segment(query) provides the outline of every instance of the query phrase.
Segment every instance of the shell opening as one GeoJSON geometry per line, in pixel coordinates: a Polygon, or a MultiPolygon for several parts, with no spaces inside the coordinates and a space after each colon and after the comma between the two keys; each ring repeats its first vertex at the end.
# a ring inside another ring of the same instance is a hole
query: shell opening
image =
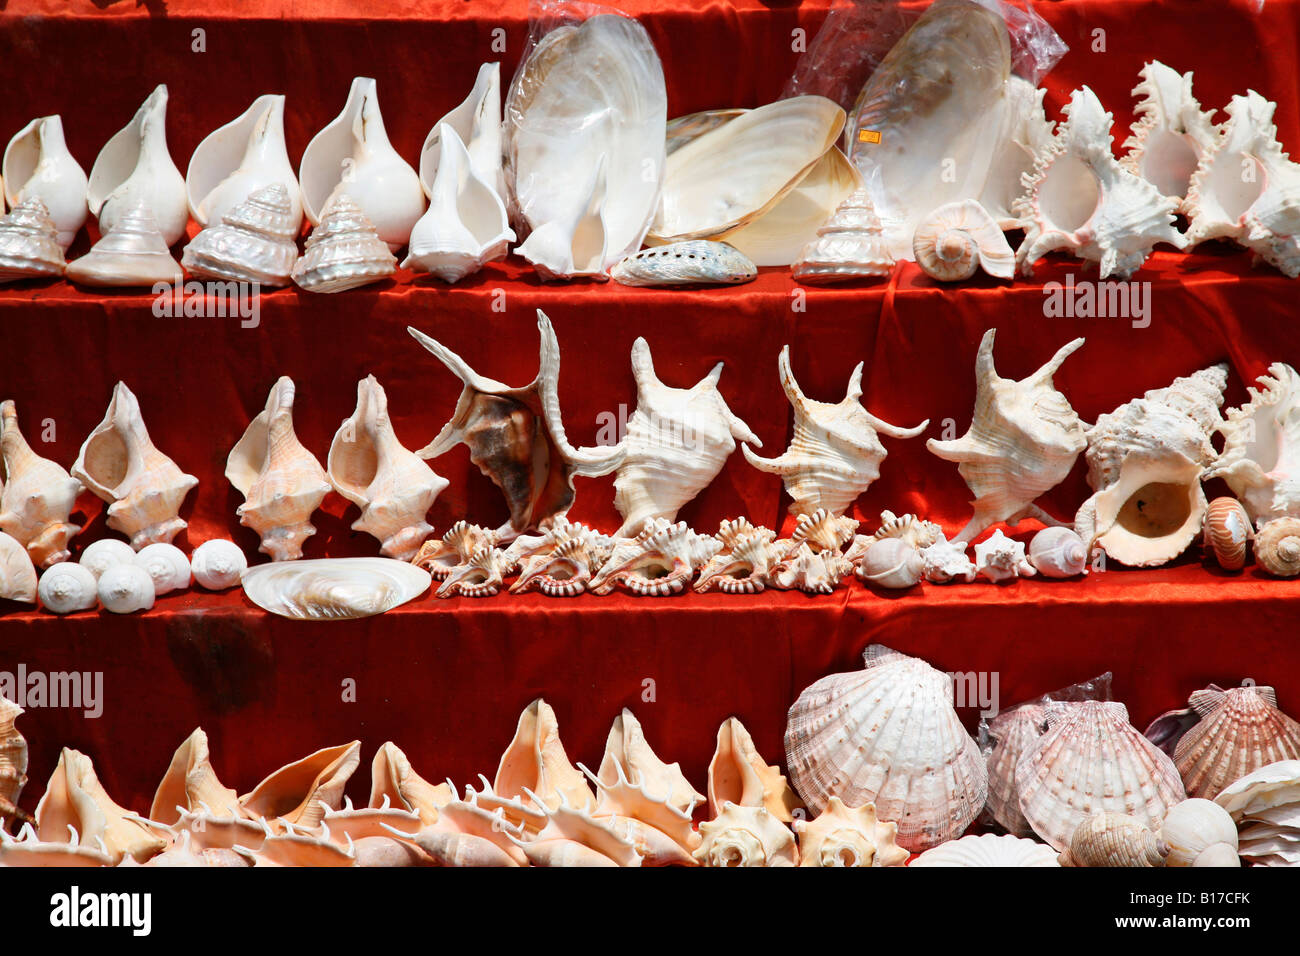
{"type": "Polygon", "coordinates": [[[1116,523],[1132,534],[1147,538],[1162,538],[1178,530],[1187,522],[1191,514],[1191,506],[1185,485],[1177,483],[1151,482],[1140,488],[1126,500],[1117,517],[1116,523]]]}
{"type": "Polygon", "coordinates": [[[1202,195],[1207,194],[1217,199],[1225,219],[1235,223],[1240,219],[1262,194],[1265,184],[1265,172],[1259,161],[1252,156],[1242,155],[1239,161],[1216,163],[1210,172],[1208,188],[1202,187],[1202,195]],[[1253,175],[1247,175],[1248,169],[1253,175]]]}
{"type": "Polygon", "coordinates": [[[1053,167],[1052,172],[1043,183],[1040,192],[1040,204],[1042,208],[1051,210],[1051,217],[1056,228],[1066,232],[1073,232],[1085,225],[1092,216],[1101,200],[1101,191],[1097,178],[1080,158],[1072,154],[1061,157],[1053,167]]]}
{"type": "Polygon", "coordinates": [[[1198,165],[1198,159],[1195,148],[1181,135],[1166,130],[1148,139],[1140,163],[1140,176],[1155,185],[1162,195],[1184,197],[1188,190],[1190,180],[1198,165]]]}

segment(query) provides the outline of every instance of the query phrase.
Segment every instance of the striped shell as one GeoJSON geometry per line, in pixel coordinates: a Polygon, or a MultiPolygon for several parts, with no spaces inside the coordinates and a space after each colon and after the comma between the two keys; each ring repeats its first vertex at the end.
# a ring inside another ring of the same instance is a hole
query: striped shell
{"type": "Polygon", "coordinates": [[[1083,867],[1161,867],[1170,849],[1142,821],[1128,815],[1112,812],[1100,811],[1091,815],[1077,827],[1071,838],[1068,851],[1061,853],[1061,865],[1083,867]]]}
{"type": "Polygon", "coordinates": [[[1261,527],[1256,537],[1255,552],[1257,561],[1269,573],[1279,577],[1294,577],[1300,574],[1300,517],[1281,517],[1268,522],[1261,527]]]}
{"type": "Polygon", "coordinates": [[[1039,842],[1010,835],[983,834],[963,837],[926,851],[911,862],[911,867],[1059,867],[1056,853],[1049,847],[1039,842]]]}
{"type": "Polygon", "coordinates": [[[1206,514],[1204,526],[1204,544],[1213,554],[1220,566],[1227,570],[1239,570],[1244,567],[1249,539],[1253,536],[1251,521],[1242,504],[1234,498],[1220,497],[1210,502],[1206,514]]]}
{"type": "Polygon", "coordinates": [[[1015,782],[1015,772],[1022,755],[1034,746],[1041,735],[1046,711],[1042,704],[1024,704],[1001,713],[990,722],[988,732],[996,741],[987,758],[989,794],[986,806],[996,821],[1010,833],[1017,836],[1029,836],[1034,832],[1020,809],[1018,792],[1015,782]]]}
{"type": "Polygon", "coordinates": [[[1174,752],[1174,759],[1189,796],[1213,799],[1228,785],[1262,767],[1282,760],[1300,758],[1300,724],[1279,710],[1274,689],[1266,686],[1244,686],[1223,691],[1215,689],[1198,690],[1192,694],[1189,702],[1202,719],[1179,740],[1174,752]]]}

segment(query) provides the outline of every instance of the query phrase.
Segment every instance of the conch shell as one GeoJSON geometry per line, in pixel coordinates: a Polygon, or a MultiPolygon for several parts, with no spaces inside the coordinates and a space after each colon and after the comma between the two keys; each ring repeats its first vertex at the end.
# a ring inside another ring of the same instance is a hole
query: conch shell
{"type": "Polygon", "coordinates": [[[1284,760],[1300,759],[1300,724],[1278,709],[1276,694],[1272,687],[1249,685],[1223,691],[1216,688],[1195,691],[1188,701],[1201,720],[1182,736],[1174,749],[1174,760],[1189,796],[1213,799],[1230,784],[1264,766],[1284,760]]]}
{"type": "Polygon", "coordinates": [[[1140,73],[1141,81],[1131,94],[1140,99],[1133,109],[1138,118],[1132,126],[1132,135],[1123,143],[1128,151],[1120,162],[1122,167],[1154,185],[1162,195],[1183,200],[1187,195],[1191,178],[1202,158],[1217,144],[1220,133],[1211,120],[1213,111],[1202,111],[1192,92],[1193,72],[1181,74],[1160,62],[1155,60],[1145,63],[1140,73]]]}
{"type": "Polygon", "coordinates": [[[521,714],[514,739],[501,758],[492,787],[493,793],[507,800],[527,797],[539,811],[555,810],[563,804],[573,809],[592,809],[596,803],[582,772],[571,764],[559,736],[558,722],[552,708],[538,697],[521,714]]]}
{"type": "Polygon", "coordinates": [[[440,805],[437,821],[412,835],[396,830],[391,831],[397,837],[411,841],[440,865],[458,867],[508,867],[525,866],[529,862],[516,841],[525,831],[507,819],[501,807],[489,808],[480,802],[480,795],[467,788],[464,799],[454,798],[440,805]]]}
{"type": "Polygon", "coordinates": [[[716,748],[708,769],[708,809],[711,817],[716,817],[727,802],[745,806],[764,806],[782,823],[792,823],[793,811],[801,807],[802,803],[776,765],[768,765],[758,752],[748,731],[736,717],[729,717],[719,728],[716,748]]]}
{"type": "Polygon", "coordinates": [[[875,543],[861,556],[855,566],[856,576],[860,579],[888,589],[904,589],[917,585],[924,575],[925,564],[920,552],[901,538],[886,538],[875,543]]]}
{"type": "Polygon", "coordinates": [[[941,534],[934,543],[922,548],[918,551],[921,561],[921,574],[926,581],[939,584],[950,583],[959,579],[968,583],[974,580],[978,573],[977,567],[967,556],[968,542],[950,542],[941,534]]]}
{"type": "Polygon", "coordinates": [[[1012,279],[1015,271],[1015,254],[993,217],[975,200],[970,199],[939,206],[917,225],[913,240],[913,250],[916,262],[927,275],[939,281],[951,282],[969,279],[980,269],[997,278],[1012,279]]]}
{"type": "Polygon", "coordinates": [[[878,823],[874,805],[869,803],[857,808],[849,808],[837,797],[831,797],[826,808],[812,821],[800,819],[793,823],[798,839],[801,867],[873,867],[902,866],[909,857],[909,852],[896,844],[897,823],[878,823]]]}
{"type": "Polygon", "coordinates": [[[321,749],[272,773],[257,785],[253,791],[237,798],[243,813],[266,820],[275,831],[282,832],[291,826],[311,831],[319,824],[328,810],[338,810],[342,804],[344,787],[360,763],[360,741],[353,741],[344,745],[321,749]]]}
{"type": "Polygon", "coordinates": [[[682,592],[690,583],[696,574],[721,547],[721,543],[711,537],[699,535],[682,522],[670,525],[665,519],[653,519],[636,538],[624,539],[618,543],[605,563],[590,581],[589,590],[595,594],[610,594],[618,585],[639,596],[663,596],[682,592]]]}
{"type": "Polygon", "coordinates": [[[386,742],[377,751],[371,766],[371,789],[368,806],[378,807],[388,804],[417,813],[426,825],[435,823],[439,817],[439,809],[455,798],[455,793],[448,784],[431,784],[415,772],[404,752],[392,742],[386,742]]]}
{"type": "Polygon", "coordinates": [[[1090,867],[1159,867],[1164,865],[1169,849],[1143,821],[1122,813],[1098,811],[1079,824],[1071,838],[1068,850],[1062,853],[1060,860],[1063,866],[1090,867]]]}
{"type": "Polygon", "coordinates": [[[413,564],[429,572],[435,580],[445,580],[458,568],[467,563],[471,557],[482,549],[495,547],[500,539],[497,532],[474,525],[463,519],[450,527],[438,541],[426,541],[411,560],[413,564]]]}
{"type": "Polygon", "coordinates": [[[1261,523],[1284,516],[1300,516],[1300,375],[1290,366],[1280,362],[1270,365],[1267,373],[1256,378],[1260,388],[1248,387],[1250,401],[1241,407],[1229,409],[1217,429],[1224,435],[1224,448],[1204,478],[1222,477],[1238,497],[1253,521],[1261,523]]]}
{"type": "Polygon", "coordinates": [[[792,867],[798,865],[798,853],[793,833],[763,806],[739,806],[728,801],[716,817],[701,824],[699,830],[704,840],[693,855],[702,865],[712,867],[792,867]]]}
{"type": "MultiPolygon", "coordinates": [[[[571,806],[561,797],[559,804],[548,812],[545,826],[529,842],[517,841],[532,865],[548,867],[639,867],[642,863],[641,853],[637,848],[632,822],[625,819],[598,819],[585,809],[571,806]]],[[[526,789],[525,794],[535,803],[541,799],[526,789]]]]}
{"type": "Polygon", "coordinates": [[[67,843],[72,836],[83,847],[97,847],[109,856],[115,864],[128,855],[138,862],[143,862],[164,848],[167,843],[131,813],[114,802],[99,782],[90,759],[76,750],[64,748],[36,811],[37,835],[42,842],[67,843]]]}
{"type": "Polygon", "coordinates": [[[0,478],[0,529],[24,545],[35,564],[43,568],[70,559],[69,542],[81,527],[70,523],[69,516],[82,485],[55,462],[37,455],[31,448],[19,429],[15,402],[6,401],[0,405],[0,478]]]}
{"type": "Polygon", "coordinates": [[[1036,533],[1029,546],[1028,561],[1039,573],[1051,578],[1066,578],[1087,573],[1088,551],[1083,541],[1072,529],[1054,527],[1044,529],[1036,533]]]}
{"type": "Polygon", "coordinates": [[[11,210],[36,206],[45,211],[55,232],[55,238],[63,251],[69,247],[87,218],[87,176],[67,147],[61,117],[52,115],[34,119],[11,139],[4,152],[0,181],[4,185],[3,196],[11,210]]]}
{"type": "Polygon", "coordinates": [[[975,545],[975,562],[978,572],[994,583],[998,583],[1024,576],[1033,576],[1037,573],[1035,568],[1027,559],[1024,544],[1008,537],[999,529],[992,535],[975,545]]]}
{"type": "Polygon", "coordinates": [[[27,551],[21,543],[7,533],[0,532],[0,600],[9,600],[32,604],[36,603],[38,583],[36,569],[27,551]]]}
{"type": "Polygon", "coordinates": [[[240,814],[238,794],[233,790],[224,786],[217,777],[210,761],[207,734],[197,727],[176,751],[152,801],[149,817],[154,823],[170,826],[176,824],[185,814],[202,812],[222,816],[240,814]]]}
{"type": "MultiPolygon", "coordinates": [[[[16,727],[16,719],[25,711],[15,703],[0,695],[0,818],[5,824],[15,820],[21,823],[35,822],[16,805],[27,781],[28,751],[26,740],[16,727]]],[[[5,827],[0,823],[0,833],[5,827]]]]}

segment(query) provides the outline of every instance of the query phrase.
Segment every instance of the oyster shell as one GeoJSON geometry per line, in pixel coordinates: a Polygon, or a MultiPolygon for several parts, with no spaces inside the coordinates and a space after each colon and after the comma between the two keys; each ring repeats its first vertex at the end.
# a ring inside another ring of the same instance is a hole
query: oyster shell
{"type": "Polygon", "coordinates": [[[382,613],[421,595],[430,587],[431,579],[427,572],[410,564],[385,558],[341,558],[276,562],[251,568],[243,574],[242,585],[245,593],[254,604],[280,616],[302,620],[339,620],[365,617],[382,613]]]}

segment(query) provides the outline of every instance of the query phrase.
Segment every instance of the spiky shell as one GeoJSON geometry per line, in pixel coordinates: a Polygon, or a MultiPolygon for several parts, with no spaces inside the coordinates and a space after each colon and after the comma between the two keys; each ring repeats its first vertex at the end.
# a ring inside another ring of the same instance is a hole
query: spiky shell
{"type": "Polygon", "coordinates": [[[967,555],[967,544],[963,542],[949,542],[941,533],[934,543],[919,550],[923,578],[932,583],[949,583],[960,578],[968,583],[974,580],[978,572],[974,563],[970,561],[967,555]]]}
{"type": "Polygon", "coordinates": [[[464,867],[512,867],[529,865],[519,843],[524,836],[524,830],[507,816],[503,806],[486,806],[484,796],[467,787],[463,799],[455,797],[438,806],[438,817],[435,823],[420,830],[409,839],[441,866],[464,867]]]}
{"type": "Polygon", "coordinates": [[[794,281],[803,284],[821,284],[845,281],[857,278],[888,277],[893,271],[895,260],[883,235],[881,223],[875,212],[867,190],[863,188],[852,192],[817,231],[817,237],[806,245],[792,265],[791,270],[794,281]]]}
{"type": "Polygon", "coordinates": [[[371,786],[369,806],[374,807],[389,805],[417,812],[425,824],[435,823],[439,816],[439,808],[456,797],[449,784],[432,785],[415,772],[404,752],[391,741],[383,744],[377,751],[371,765],[371,786]]]}
{"type": "Polygon", "coordinates": [[[575,808],[594,808],[595,800],[582,773],[571,764],[559,736],[558,721],[552,708],[543,699],[537,698],[521,713],[515,736],[501,758],[492,786],[493,793],[507,799],[528,797],[540,799],[536,809],[553,809],[563,802],[575,808]]]}
{"type": "Polygon", "coordinates": [[[1123,145],[1127,151],[1119,164],[1126,170],[1151,183],[1163,195],[1181,200],[1186,197],[1192,176],[1203,156],[1216,145],[1220,133],[1211,120],[1213,111],[1202,111],[1192,91],[1193,75],[1190,71],[1181,75],[1161,62],[1153,60],[1146,63],[1140,72],[1141,80],[1131,93],[1139,99],[1134,108],[1137,119],[1131,127],[1132,133],[1123,145]]]}
{"type": "Polygon", "coordinates": [[[785,824],[793,820],[792,811],[800,806],[800,802],[777,765],[768,765],[759,753],[748,731],[736,717],[730,717],[722,723],[718,731],[716,748],[708,769],[708,805],[710,816],[717,817],[725,803],[730,802],[745,806],[764,806],[785,824]]]}
{"type": "Polygon", "coordinates": [[[982,834],[962,837],[925,851],[908,865],[914,867],[1060,867],[1056,852],[1040,842],[1011,835],[982,834]]]}
{"type": "Polygon", "coordinates": [[[1255,550],[1257,561],[1269,573],[1279,577],[1294,577],[1300,574],[1300,517],[1284,517],[1271,520],[1261,526],[1256,537],[1255,550]]]}
{"type": "MultiPolygon", "coordinates": [[[[536,590],[553,597],[574,596],[584,592],[593,574],[608,553],[608,549],[597,542],[595,533],[577,524],[579,531],[566,531],[555,536],[550,546],[523,559],[518,579],[509,587],[512,594],[536,590]]],[[[508,549],[504,561],[511,563],[508,549]]]]}
{"type": "Polygon", "coordinates": [[[138,862],[143,862],[164,848],[166,841],[113,801],[98,779],[91,758],[73,749],[64,748],[36,811],[36,834],[42,842],[67,843],[70,839],[84,847],[97,848],[107,854],[115,864],[128,855],[138,862]]]}
{"type": "Polygon", "coordinates": [[[563,802],[548,811],[546,823],[533,840],[522,843],[522,849],[533,866],[562,867],[579,866],[638,867],[643,861],[632,835],[632,828],[627,822],[607,818],[599,819],[586,810],[563,802]]]}
{"type": "Polygon", "coordinates": [[[1034,576],[1037,570],[1026,558],[1025,544],[1008,537],[1000,530],[974,546],[977,572],[996,584],[1023,576],[1034,576]]]}
{"type": "Polygon", "coordinates": [[[816,553],[825,550],[840,551],[852,540],[859,524],[858,520],[848,516],[834,514],[826,509],[820,508],[808,514],[799,514],[790,538],[790,548],[805,544],[816,553]]]}
{"type": "Polygon", "coordinates": [[[75,828],[70,829],[70,842],[42,841],[30,823],[24,823],[19,831],[17,840],[9,835],[4,829],[0,829],[0,865],[7,867],[113,867],[118,861],[108,854],[102,838],[93,839],[82,845],[80,835],[75,828]]]}
{"type": "Polygon", "coordinates": [[[652,791],[652,785],[646,782],[634,783],[629,779],[622,763],[614,762],[609,765],[612,781],[608,783],[594,775],[588,774],[596,785],[598,793],[597,805],[591,816],[628,836],[641,858],[641,866],[693,865],[697,863],[692,854],[701,842],[700,835],[693,829],[691,813],[675,804],[671,794],[666,796],[652,791]]]}
{"type": "Polygon", "coordinates": [[[883,540],[889,538],[900,538],[919,550],[928,547],[944,537],[942,529],[938,524],[921,519],[913,514],[896,515],[889,510],[881,512],[881,524],[874,534],[875,540],[883,540]]]}
{"type": "Polygon", "coordinates": [[[856,565],[855,574],[861,580],[889,589],[904,589],[914,586],[923,578],[924,562],[919,552],[902,538],[886,538],[875,543],[861,558],[856,565]]]}
{"type": "Polygon", "coordinates": [[[397,261],[356,202],[345,191],[335,193],[322,214],[319,223],[308,238],[302,256],[298,258],[292,269],[292,281],[307,292],[334,293],[352,289],[387,278],[396,271],[397,261]]]}
{"type": "Polygon", "coordinates": [[[980,269],[997,278],[1012,279],[1016,268],[1015,254],[993,217],[977,201],[968,199],[943,205],[934,210],[918,224],[913,239],[913,250],[917,264],[929,277],[946,282],[962,281],[970,278],[980,269]]]}
{"type": "Polygon", "coordinates": [[[456,566],[437,589],[436,596],[442,598],[461,596],[474,598],[495,596],[504,585],[504,575],[506,564],[504,554],[500,549],[485,546],[472,553],[466,561],[456,566]]]}
{"type": "Polygon", "coordinates": [[[772,566],[778,562],[774,560],[772,543],[773,533],[767,528],[737,537],[731,534],[723,542],[723,548],[704,565],[694,586],[695,591],[702,593],[719,590],[729,593],[759,593],[767,586],[772,566]]]}
{"type": "Polygon", "coordinates": [[[1208,689],[1195,691],[1188,702],[1202,719],[1179,740],[1174,753],[1174,760],[1189,796],[1213,799],[1229,784],[1266,765],[1283,760],[1300,758],[1300,725],[1277,707],[1276,694],[1272,687],[1250,685],[1226,690],[1208,689]]]}
{"type": "Polygon", "coordinates": [[[1163,867],[1169,849],[1142,820],[1122,813],[1098,811],[1081,822],[1071,837],[1068,850],[1061,854],[1061,865],[1081,867],[1163,867]]]}
{"type": "Polygon", "coordinates": [[[248,815],[264,818],[275,832],[282,833],[292,826],[311,831],[322,821],[326,812],[340,809],[345,788],[360,762],[360,742],[355,740],[346,744],[323,748],[278,769],[262,780],[252,791],[239,797],[239,806],[248,815]]]}
{"type": "Polygon", "coordinates": [[[1022,178],[1033,171],[1036,157],[1046,149],[1052,138],[1055,124],[1046,118],[1044,106],[1045,90],[1012,73],[1008,76],[1004,91],[1009,115],[1012,121],[1006,137],[998,147],[979,201],[1003,230],[1019,229],[1019,219],[1012,211],[1014,202],[1023,192],[1022,178]]]}
{"type": "Polygon", "coordinates": [[[148,817],[157,824],[175,825],[185,813],[207,812],[220,816],[228,816],[238,812],[238,797],[235,791],[222,785],[211,765],[207,734],[200,728],[196,728],[177,749],[168,768],[155,793],[148,817]]]}
{"type": "Polygon", "coordinates": [[[1259,388],[1249,387],[1250,402],[1226,412],[1226,420],[1217,425],[1224,438],[1223,449],[1207,477],[1222,477],[1237,496],[1254,522],[1263,522],[1279,517],[1300,515],[1300,375],[1290,366],[1280,362],[1270,365],[1267,373],[1258,377],[1259,388]]]}
{"type": "Polygon", "coordinates": [[[1192,798],[1178,804],[1169,811],[1160,830],[1160,839],[1171,849],[1164,865],[1174,867],[1240,866],[1237,827],[1229,813],[1210,799],[1192,798]]]}
{"type": "Polygon", "coordinates": [[[618,586],[640,596],[662,596],[679,593],[689,585],[695,574],[721,547],[721,543],[709,536],[699,535],[682,522],[670,525],[666,521],[656,520],[647,525],[637,537],[619,542],[609,557],[592,579],[589,588],[594,594],[609,594],[618,586]]]}
{"type": "Polygon", "coordinates": [[[1045,706],[1030,703],[1021,705],[1000,713],[989,722],[988,732],[995,742],[987,757],[988,777],[988,795],[987,808],[997,822],[1011,834],[1018,836],[1029,836],[1034,832],[1021,811],[1015,777],[1017,766],[1022,756],[1035,745],[1042,733],[1045,716],[1045,706]]]}
{"type": "Polygon", "coordinates": [[[612,787],[618,779],[615,769],[621,767],[628,781],[652,793],[659,794],[673,806],[689,815],[696,805],[706,799],[704,795],[696,792],[684,775],[678,763],[668,764],[661,760],[647,742],[642,726],[630,709],[624,708],[611,726],[599,771],[599,781],[612,787]]]}
{"type": "Polygon", "coordinates": [[[48,209],[39,198],[22,199],[6,216],[0,217],[0,284],[21,279],[59,276],[65,271],[66,263],[57,228],[50,217],[48,209]]]}
{"type": "Polygon", "coordinates": [[[714,819],[700,824],[699,831],[703,839],[693,855],[702,865],[710,867],[792,867],[798,865],[798,854],[794,837],[790,830],[764,807],[742,806],[726,801],[721,811],[714,819]]]}
{"type": "Polygon", "coordinates": [[[833,592],[843,578],[852,571],[853,566],[839,551],[832,548],[814,551],[807,542],[801,542],[788,548],[771,566],[768,576],[769,586],[779,589],[797,589],[810,594],[828,594],[833,592]]]}
{"type": "Polygon", "coordinates": [[[1249,541],[1254,534],[1250,518],[1244,507],[1238,500],[1228,497],[1219,497],[1210,502],[1207,508],[1204,525],[1204,545],[1212,554],[1216,562],[1226,570],[1239,570],[1244,567],[1249,541]]]}
{"type": "Polygon", "coordinates": [[[495,547],[499,540],[498,533],[461,519],[451,526],[438,541],[425,542],[412,559],[412,563],[426,570],[437,580],[445,580],[455,569],[468,561],[471,555],[485,547],[495,547]]]}
{"type": "Polygon", "coordinates": [[[785,738],[788,770],[794,787],[809,807],[820,812],[835,795],[851,806],[874,802],[879,817],[899,823],[899,845],[916,852],[960,835],[981,810],[987,795],[987,770],[978,746],[965,730],[953,709],[951,681],[925,662],[879,645],[870,645],[864,653],[864,670],[825,677],[806,688],[790,709],[785,738]]]}
{"type": "Polygon", "coordinates": [[[909,853],[896,844],[897,824],[878,822],[874,804],[849,809],[838,797],[831,797],[825,810],[811,821],[800,819],[793,823],[798,839],[801,867],[883,867],[904,865],[909,853]]]}

